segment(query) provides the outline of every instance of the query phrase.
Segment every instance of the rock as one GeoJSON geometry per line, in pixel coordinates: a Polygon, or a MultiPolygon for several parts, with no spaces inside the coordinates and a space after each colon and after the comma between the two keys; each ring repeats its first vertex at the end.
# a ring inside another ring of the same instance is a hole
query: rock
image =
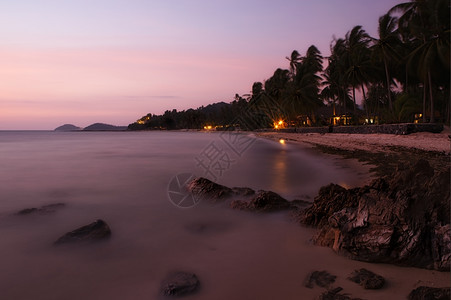
{"type": "Polygon", "coordinates": [[[333,289],[332,289],[325,292],[318,297],[318,299],[323,300],[363,300],[359,298],[352,298],[346,294],[340,294],[338,293],[344,289],[340,287],[338,287],[333,289]]]}
{"type": "Polygon", "coordinates": [[[378,289],[382,288],[385,283],[385,279],[381,276],[374,273],[366,269],[363,268],[359,270],[355,270],[348,279],[363,286],[366,289],[378,289]]]}
{"type": "Polygon", "coordinates": [[[359,188],[349,189],[333,184],[321,188],[312,205],[303,211],[299,211],[298,219],[304,224],[318,227],[319,231],[312,240],[318,245],[330,247],[338,253],[354,259],[371,262],[386,263],[440,270],[449,272],[450,266],[451,247],[450,238],[450,171],[434,171],[426,160],[420,160],[412,165],[399,166],[395,175],[376,179],[370,185],[359,188]]]}
{"type": "Polygon", "coordinates": [[[194,293],[200,287],[200,283],[196,275],[192,273],[182,272],[177,272],[169,275],[163,282],[161,286],[161,291],[163,295],[168,296],[172,296],[176,297],[194,293]]]}
{"type": "Polygon", "coordinates": [[[412,291],[409,295],[408,298],[410,300],[449,300],[451,296],[450,292],[450,288],[437,288],[422,286],[420,286],[412,291]]]}
{"type": "Polygon", "coordinates": [[[255,191],[253,189],[246,187],[233,187],[232,190],[235,195],[240,196],[251,196],[255,194],[255,191]]]}
{"type": "Polygon", "coordinates": [[[232,190],[226,186],[220,185],[205,178],[201,177],[196,178],[189,183],[187,187],[188,189],[197,199],[204,200],[214,203],[222,201],[234,194],[232,190]]]}
{"type": "Polygon", "coordinates": [[[77,242],[86,242],[103,240],[111,236],[111,231],[109,227],[105,221],[99,219],[91,224],[84,226],[72,231],[65,234],[58,239],[54,244],[61,244],[77,242]]]}
{"type": "Polygon", "coordinates": [[[314,271],[307,276],[307,279],[304,285],[304,286],[309,288],[313,288],[315,284],[321,287],[327,287],[331,285],[331,284],[335,282],[336,276],[332,275],[325,271],[314,271]]]}
{"type": "Polygon", "coordinates": [[[15,214],[17,215],[21,215],[40,214],[46,214],[55,212],[56,210],[65,206],[65,204],[63,203],[55,203],[53,204],[45,205],[41,207],[37,208],[29,208],[21,210],[20,211],[15,214]]]}
{"type": "Polygon", "coordinates": [[[290,203],[279,195],[271,191],[266,191],[260,190],[249,202],[238,200],[232,201],[231,206],[234,209],[254,211],[261,212],[268,212],[281,210],[288,209],[292,207],[290,203]]]}

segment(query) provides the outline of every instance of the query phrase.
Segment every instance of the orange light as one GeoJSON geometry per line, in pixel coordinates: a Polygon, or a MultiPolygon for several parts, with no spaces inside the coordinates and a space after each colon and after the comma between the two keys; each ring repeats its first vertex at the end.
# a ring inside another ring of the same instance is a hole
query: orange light
{"type": "Polygon", "coordinates": [[[281,144],[285,144],[285,140],[284,139],[280,139],[279,142],[281,144]]]}

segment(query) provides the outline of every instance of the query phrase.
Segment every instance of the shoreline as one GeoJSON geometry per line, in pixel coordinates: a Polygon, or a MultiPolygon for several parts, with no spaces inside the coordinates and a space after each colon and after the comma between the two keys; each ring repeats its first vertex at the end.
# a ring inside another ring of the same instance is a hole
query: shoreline
{"type": "Polygon", "coordinates": [[[420,159],[425,159],[435,168],[439,170],[444,170],[449,168],[450,142],[449,136],[450,132],[449,126],[441,133],[430,133],[424,132],[407,135],[377,134],[351,134],[329,133],[324,134],[314,133],[296,133],[274,132],[254,132],[256,137],[277,141],[283,140],[290,142],[309,146],[323,153],[328,154],[338,155],[345,159],[356,159],[365,165],[369,165],[373,166],[369,171],[379,176],[384,176],[392,174],[400,164],[411,163],[420,159]]]}

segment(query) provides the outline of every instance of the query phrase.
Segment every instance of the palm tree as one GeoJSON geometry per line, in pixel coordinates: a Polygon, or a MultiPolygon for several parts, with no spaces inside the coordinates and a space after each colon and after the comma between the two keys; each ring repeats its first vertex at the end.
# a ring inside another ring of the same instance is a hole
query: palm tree
{"type": "Polygon", "coordinates": [[[348,80],[345,75],[347,67],[346,58],[346,40],[339,38],[341,39],[333,40],[330,46],[331,55],[329,58],[329,63],[326,69],[326,73],[330,77],[325,77],[327,82],[328,80],[331,85],[331,89],[337,93],[337,98],[343,110],[343,114],[347,114],[347,101],[349,97],[349,92],[348,88],[349,84],[348,80]]]}
{"type": "Polygon", "coordinates": [[[353,92],[354,112],[356,112],[356,108],[355,87],[361,85],[362,87],[362,91],[364,94],[363,85],[368,82],[368,73],[370,66],[370,53],[369,49],[370,37],[362,28],[362,26],[355,26],[351,31],[346,34],[345,39],[345,63],[347,68],[346,71],[346,75],[352,87],[353,92]]]}
{"type": "Polygon", "coordinates": [[[408,63],[410,69],[416,69],[417,74],[423,83],[424,94],[423,103],[423,118],[425,118],[426,112],[426,99],[427,91],[429,92],[430,112],[430,122],[435,122],[435,116],[433,90],[433,76],[442,73],[440,69],[449,71],[450,67],[450,3],[446,0],[416,0],[399,4],[392,8],[389,12],[402,12],[402,16],[399,18],[398,25],[400,31],[411,41],[417,44],[414,50],[409,54],[408,63]]]}
{"type": "Polygon", "coordinates": [[[314,110],[323,104],[320,95],[320,91],[319,87],[321,83],[321,78],[319,75],[322,71],[322,61],[323,59],[319,50],[313,45],[308,48],[305,56],[301,58],[299,63],[297,65],[295,76],[292,80],[287,90],[285,101],[285,106],[288,108],[292,115],[296,115],[301,114],[310,115],[310,119],[315,122],[314,110]]]}
{"type": "Polygon", "coordinates": [[[286,58],[290,63],[290,72],[291,78],[295,78],[294,77],[296,74],[296,70],[297,66],[301,59],[301,57],[298,51],[296,50],[292,51],[292,52],[290,57],[287,56],[286,58]]]}
{"type": "Polygon", "coordinates": [[[378,39],[372,38],[374,45],[373,43],[372,49],[373,53],[373,57],[375,61],[382,61],[384,66],[387,94],[389,105],[389,110],[393,113],[393,102],[391,96],[391,90],[390,86],[392,81],[392,79],[390,75],[389,64],[391,60],[399,61],[400,57],[397,51],[401,44],[400,34],[397,30],[397,26],[398,18],[392,16],[387,13],[379,18],[379,22],[378,31],[379,37],[378,39]]]}

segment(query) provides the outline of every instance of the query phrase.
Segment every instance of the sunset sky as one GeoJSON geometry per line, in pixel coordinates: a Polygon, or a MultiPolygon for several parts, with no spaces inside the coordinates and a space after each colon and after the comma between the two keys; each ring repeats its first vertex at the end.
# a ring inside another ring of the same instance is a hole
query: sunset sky
{"type": "Polygon", "coordinates": [[[249,94],[253,82],[268,79],[277,67],[288,68],[287,56],[296,48],[302,55],[311,44],[316,45],[325,57],[329,54],[329,45],[334,36],[341,37],[355,25],[362,25],[370,35],[377,36],[377,18],[402,1],[388,0],[217,0],[39,0],[0,1],[0,130],[19,129],[52,129],[67,122],[84,127],[97,121],[117,125],[127,125],[149,112],[159,114],[168,109],[182,110],[220,101],[230,102],[236,94],[249,94]]]}

